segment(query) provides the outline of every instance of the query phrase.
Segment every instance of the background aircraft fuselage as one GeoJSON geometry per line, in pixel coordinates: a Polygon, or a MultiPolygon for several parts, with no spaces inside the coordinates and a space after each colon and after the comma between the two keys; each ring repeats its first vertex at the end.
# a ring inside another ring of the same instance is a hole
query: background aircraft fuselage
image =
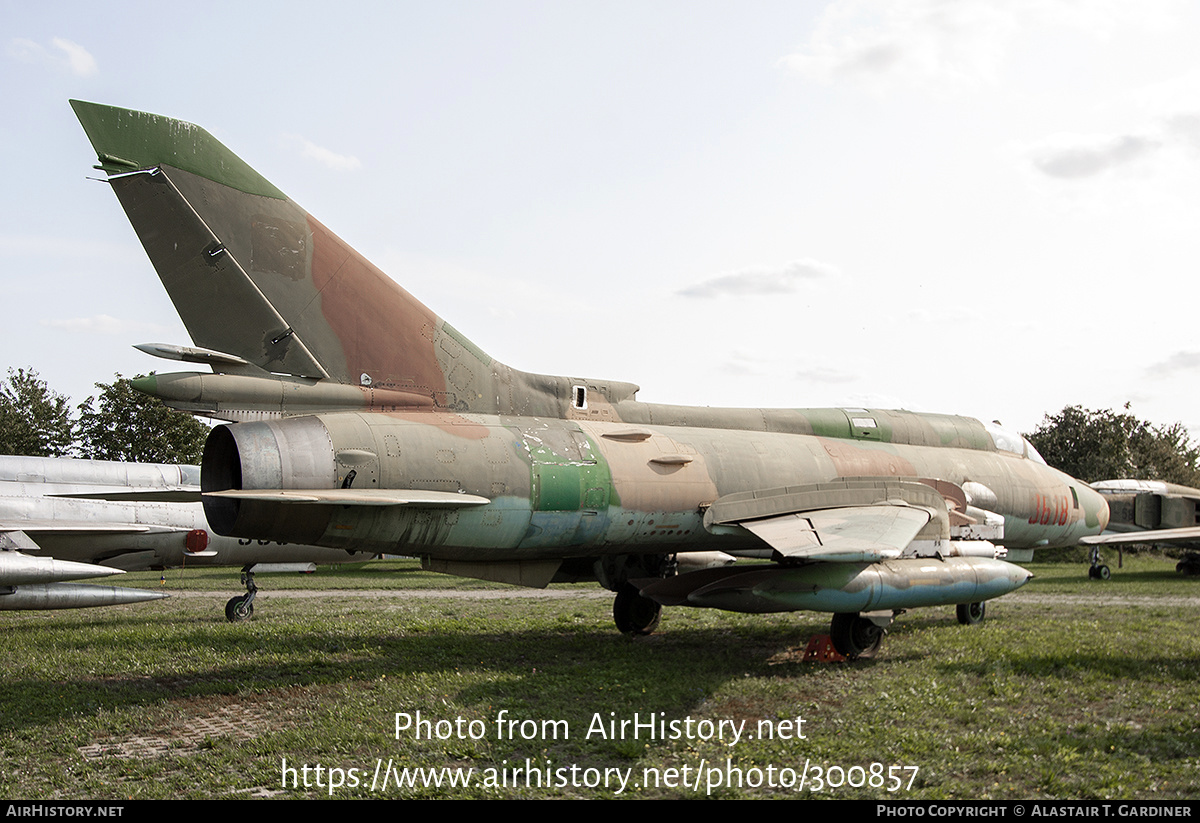
{"type": "Polygon", "coordinates": [[[136,492],[158,493],[168,489],[190,489],[193,499],[199,482],[199,467],[0,455],[0,524],[24,530],[40,549],[36,556],[96,564],[127,571],[189,566],[242,566],[248,563],[338,563],[371,559],[372,555],[258,539],[225,537],[212,532],[199,502],[133,501],[136,492]],[[188,551],[187,536],[192,531],[205,531],[203,553],[188,551]],[[129,494],[127,501],[63,497],[81,494],[129,494]]]}

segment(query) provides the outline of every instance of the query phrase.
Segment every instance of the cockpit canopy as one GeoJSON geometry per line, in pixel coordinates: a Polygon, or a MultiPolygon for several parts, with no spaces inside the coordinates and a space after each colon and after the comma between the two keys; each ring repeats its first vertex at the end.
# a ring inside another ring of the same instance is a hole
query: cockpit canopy
{"type": "Polygon", "coordinates": [[[1046,462],[1033,445],[1018,433],[1012,432],[994,422],[983,425],[992,438],[998,450],[1007,452],[1028,458],[1046,466],[1046,462]]]}

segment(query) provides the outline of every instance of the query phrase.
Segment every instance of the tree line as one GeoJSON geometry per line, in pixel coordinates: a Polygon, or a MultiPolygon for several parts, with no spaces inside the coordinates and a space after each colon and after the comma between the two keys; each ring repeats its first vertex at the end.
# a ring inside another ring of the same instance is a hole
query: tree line
{"type": "Polygon", "coordinates": [[[65,395],[55,391],[33,369],[9,368],[7,377],[0,384],[0,454],[39,456],[79,457],[91,459],[162,463],[199,463],[209,428],[189,414],[173,410],[158,400],[133,389],[130,381],[118,374],[112,383],[94,383],[98,392],[74,408],[65,395]]]}
{"type": "Polygon", "coordinates": [[[1085,482],[1124,478],[1157,480],[1200,488],[1200,447],[1193,443],[1184,425],[1178,422],[1168,425],[1156,425],[1139,419],[1130,412],[1130,404],[1126,403],[1122,411],[1085,409],[1078,406],[1068,406],[1056,415],[1046,415],[1038,429],[1025,435],[1050,465],[1085,482]]]}

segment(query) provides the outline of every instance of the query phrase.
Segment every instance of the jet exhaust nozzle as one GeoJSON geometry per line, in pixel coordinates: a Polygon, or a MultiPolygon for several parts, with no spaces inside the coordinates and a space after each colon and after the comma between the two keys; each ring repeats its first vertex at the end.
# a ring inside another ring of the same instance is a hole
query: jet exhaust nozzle
{"type": "Polygon", "coordinates": [[[268,422],[241,423],[216,427],[209,435],[202,458],[201,483],[205,516],[213,530],[220,535],[255,538],[265,534],[284,542],[315,543],[324,531],[330,517],[327,509],[286,502],[214,497],[209,493],[233,490],[325,489],[336,487],[337,472],[331,438],[325,427],[317,417],[302,417],[268,422]]]}

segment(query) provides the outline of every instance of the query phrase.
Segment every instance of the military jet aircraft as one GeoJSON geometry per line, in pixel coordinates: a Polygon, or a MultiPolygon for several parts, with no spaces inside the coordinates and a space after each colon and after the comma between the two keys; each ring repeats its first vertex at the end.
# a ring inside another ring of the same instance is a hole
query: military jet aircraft
{"type": "Polygon", "coordinates": [[[1108,580],[1111,573],[1107,565],[1101,563],[1100,546],[1118,546],[1140,543],[1166,543],[1184,546],[1189,550],[1176,566],[1178,572],[1191,576],[1200,575],[1200,489],[1154,480],[1117,479],[1096,482],[1090,485],[1105,497],[1110,510],[1110,520],[1106,534],[1084,538],[1080,541],[1091,548],[1090,578],[1108,580]]]}
{"type": "Polygon", "coordinates": [[[830,631],[836,648],[850,658],[872,654],[895,613],[911,607],[957,603],[960,622],[982,620],[985,601],[1023,585],[1029,572],[1002,559],[1008,550],[1067,545],[1105,528],[1106,502],[1087,485],[1047,466],[1024,438],[967,417],[867,409],[723,409],[640,403],[632,383],[521,372],[497,361],[403,290],[202,128],[163,116],[71,101],[112,187],[196,345],[146,344],[144,350],[212,369],[143,378],[134,385],[178,408],[237,422],[215,428],[205,448],[202,471],[205,513],[218,533],[417,555],[429,569],[534,587],[561,579],[594,579],[616,593],[613,616],[621,631],[641,635],[657,627],[662,603],[755,612],[809,609],[834,613],[830,631]],[[675,575],[675,557],[712,549],[761,563],[675,575]]]}
{"type": "Polygon", "coordinates": [[[154,591],[62,582],[142,570],[189,566],[242,566],[247,593],[230,599],[225,609],[228,620],[250,617],[256,592],[254,572],[269,570],[261,564],[335,563],[369,560],[372,554],[211,535],[200,504],[194,501],[199,491],[200,467],[183,465],[146,464],[39,457],[0,456],[0,599],[0,610],[77,608],[157,600],[167,595],[154,591]]]}

